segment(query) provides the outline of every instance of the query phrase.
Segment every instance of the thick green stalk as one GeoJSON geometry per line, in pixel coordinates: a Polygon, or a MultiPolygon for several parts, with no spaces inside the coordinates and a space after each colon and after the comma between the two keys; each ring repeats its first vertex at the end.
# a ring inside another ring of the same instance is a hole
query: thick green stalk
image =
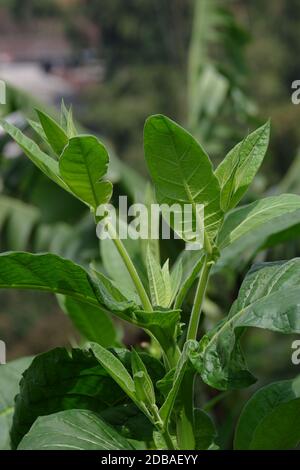
{"type": "MultiPolygon", "coordinates": [[[[193,371],[188,371],[184,377],[180,393],[182,408],[180,412],[180,417],[177,426],[178,441],[181,449],[186,450],[192,450],[195,448],[194,425],[194,379],[195,375],[193,371]]],[[[196,340],[201,313],[211,269],[213,265],[212,256],[212,250],[211,243],[206,235],[204,244],[206,253],[198,284],[189,324],[187,334],[186,340],[196,340]]]]}
{"type": "Polygon", "coordinates": [[[107,225],[107,229],[109,234],[125,264],[138,293],[144,310],[149,312],[153,311],[151,303],[144,287],[134,265],[123,243],[118,237],[116,232],[113,226],[108,221],[107,225]]]}

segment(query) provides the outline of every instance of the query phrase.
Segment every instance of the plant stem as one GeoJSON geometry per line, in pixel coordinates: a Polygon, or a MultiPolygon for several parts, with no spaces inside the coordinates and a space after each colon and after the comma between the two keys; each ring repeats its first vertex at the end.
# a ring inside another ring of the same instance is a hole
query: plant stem
{"type": "Polygon", "coordinates": [[[180,398],[182,403],[182,407],[180,411],[180,417],[177,423],[177,432],[179,448],[182,450],[195,450],[194,423],[194,376],[195,376],[193,371],[188,371],[185,375],[182,382],[180,393],[180,398]]]}
{"type": "Polygon", "coordinates": [[[208,282],[210,273],[213,263],[209,254],[207,254],[204,263],[198,284],[194,302],[189,323],[187,335],[187,340],[195,340],[197,336],[198,327],[201,314],[202,308],[203,303],[208,282]]]}
{"type": "Polygon", "coordinates": [[[151,303],[144,287],[134,265],[123,243],[118,237],[116,232],[114,228],[109,221],[106,226],[109,234],[125,264],[128,271],[135,286],[141,301],[144,310],[149,312],[153,311],[151,303]]]}

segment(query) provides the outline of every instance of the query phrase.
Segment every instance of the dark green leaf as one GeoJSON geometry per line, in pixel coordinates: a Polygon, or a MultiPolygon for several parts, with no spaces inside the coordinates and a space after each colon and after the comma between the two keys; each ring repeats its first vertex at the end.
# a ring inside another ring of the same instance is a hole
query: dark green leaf
{"type": "Polygon", "coordinates": [[[215,439],[216,439],[217,435],[216,429],[213,421],[209,414],[200,409],[194,409],[194,421],[195,419],[194,429],[196,445],[195,448],[198,450],[207,450],[213,444],[215,439]]]}
{"type": "Polygon", "coordinates": [[[263,450],[287,450],[295,448],[300,440],[300,376],[294,379],[273,383],[257,391],[246,404],[241,414],[237,427],[235,437],[235,449],[240,450],[254,449],[263,450]]]}
{"type": "Polygon", "coordinates": [[[20,385],[20,393],[17,398],[12,430],[12,446],[17,447],[20,441],[34,422],[39,416],[46,415],[69,409],[86,409],[99,412],[128,401],[126,395],[110,377],[94,356],[78,349],[73,349],[71,355],[63,348],[58,348],[40,355],[35,358],[29,368],[23,375],[20,385]]]}
{"type": "Polygon", "coordinates": [[[0,254],[0,288],[28,289],[46,291],[67,295],[75,298],[80,301],[86,302],[97,306],[98,302],[86,271],[81,267],[73,262],[52,254],[36,254],[17,252],[0,254]]]}

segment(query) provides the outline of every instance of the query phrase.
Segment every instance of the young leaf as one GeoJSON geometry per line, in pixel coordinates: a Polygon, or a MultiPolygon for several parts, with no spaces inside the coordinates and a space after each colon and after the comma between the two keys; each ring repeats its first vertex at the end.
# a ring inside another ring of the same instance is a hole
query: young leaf
{"type": "Polygon", "coordinates": [[[300,258],[285,262],[269,263],[254,266],[247,275],[242,285],[237,299],[233,305],[227,318],[220,323],[212,332],[202,338],[197,353],[191,353],[192,362],[204,381],[212,387],[222,390],[244,387],[253,383],[253,378],[247,370],[239,344],[239,339],[245,327],[257,327],[287,334],[300,333],[300,292],[299,288],[300,276],[300,258]]]}
{"type": "Polygon", "coordinates": [[[155,406],[156,399],[155,398],[155,394],[154,387],[152,381],[144,364],[141,358],[133,348],[132,352],[131,357],[132,370],[136,393],[138,399],[145,403],[145,405],[150,407],[155,406]]]}
{"type": "Polygon", "coordinates": [[[35,142],[30,139],[26,136],[16,127],[6,121],[0,120],[0,123],[3,128],[11,137],[21,148],[27,156],[43,173],[60,186],[69,192],[71,191],[61,177],[59,169],[58,162],[43,152],[41,150],[35,142]]]}
{"type": "Polygon", "coordinates": [[[101,180],[106,175],[109,159],[108,154],[105,148],[96,137],[86,135],[75,137],[70,139],[68,144],[65,148],[59,162],[59,166],[61,174],[65,182],[75,195],[96,211],[97,207],[102,204],[108,203],[112,194],[112,184],[108,181],[101,180]]]}
{"type": "Polygon", "coordinates": [[[182,279],[183,273],[182,260],[179,260],[175,265],[171,272],[171,296],[169,302],[169,306],[171,306],[172,305],[179,290],[182,279]]]}
{"type": "Polygon", "coordinates": [[[57,348],[40,355],[35,358],[30,366],[24,373],[20,385],[20,390],[15,402],[15,410],[11,435],[13,447],[16,448],[21,440],[39,416],[46,415],[69,409],[84,409],[101,413],[117,404],[128,403],[129,399],[122,390],[106,372],[93,355],[78,349],[73,349],[70,354],[63,348],[57,348]]]}
{"type": "MultiPolygon", "coordinates": [[[[163,284],[165,289],[165,305],[161,305],[164,306],[168,307],[171,305],[172,293],[172,282],[170,272],[169,264],[169,260],[168,258],[161,269],[161,272],[163,280],[163,284]]],[[[173,278],[173,288],[177,288],[174,285],[174,280],[176,283],[176,279],[173,278]]]]}
{"type": "Polygon", "coordinates": [[[97,414],[89,411],[79,410],[68,410],[47,416],[39,417],[30,430],[23,439],[19,445],[18,450],[120,450],[127,451],[133,449],[129,442],[110,426],[103,421],[97,414]]]}
{"type": "Polygon", "coordinates": [[[89,347],[99,362],[107,372],[113,379],[133,401],[138,405],[137,400],[135,393],[135,387],[134,382],[132,378],[120,360],[112,353],[98,344],[92,342],[89,347]]]}
{"type": "Polygon", "coordinates": [[[10,450],[10,432],[12,420],[15,409],[15,404],[14,400],[19,390],[19,383],[21,379],[22,373],[30,364],[33,359],[28,357],[20,359],[1,365],[0,384],[0,430],[1,428],[0,437],[0,450],[10,450]]]}
{"type": "Polygon", "coordinates": [[[151,298],[153,305],[165,307],[166,306],[166,291],[165,280],[160,266],[154,257],[148,245],[147,256],[147,269],[151,298]]]}
{"type": "Polygon", "coordinates": [[[87,304],[66,296],[58,296],[59,303],[62,309],[71,319],[76,328],[83,336],[87,340],[96,342],[100,344],[104,347],[111,347],[116,345],[117,341],[117,333],[113,323],[106,311],[99,306],[94,306],[87,304]]]}
{"type": "Polygon", "coordinates": [[[36,110],[42,127],[49,143],[56,155],[60,156],[68,142],[68,137],[62,128],[55,121],[52,117],[45,113],[40,110],[36,110]]]}
{"type": "Polygon", "coordinates": [[[64,130],[69,138],[75,137],[77,134],[77,132],[73,119],[72,105],[68,110],[65,105],[64,100],[62,100],[61,105],[61,117],[60,122],[61,120],[61,126],[64,130]]]}
{"type": "Polygon", "coordinates": [[[251,183],[257,172],[263,160],[269,143],[270,125],[269,121],[249,135],[232,149],[218,167],[215,173],[219,181],[221,189],[221,207],[224,213],[236,206],[241,199],[251,183]]]}
{"type": "Polygon", "coordinates": [[[284,195],[268,197],[237,209],[229,213],[219,234],[218,245],[221,251],[220,266],[230,263],[239,257],[246,249],[252,249],[252,252],[259,248],[268,237],[295,225],[300,222],[300,196],[291,194],[284,194],[284,195]]]}
{"type": "MultiPolygon", "coordinates": [[[[212,165],[207,155],[195,139],[186,131],[174,122],[162,115],[158,115],[147,118],[144,131],[144,145],[147,164],[156,189],[156,197],[160,205],[164,203],[170,206],[177,203],[182,207],[186,204],[191,205],[193,209],[193,224],[202,215],[197,210],[197,204],[203,204],[205,217],[204,223],[206,233],[211,240],[215,237],[223,216],[220,206],[220,189],[218,180],[213,172],[212,165]]],[[[173,224],[173,228],[181,236],[188,241],[180,227],[173,224]]]]}
{"type": "Polygon", "coordinates": [[[242,412],[236,429],[234,445],[235,449],[240,450],[289,450],[295,448],[298,444],[300,440],[300,375],[294,379],[274,383],[266,386],[256,392],[246,404],[242,412]]]}

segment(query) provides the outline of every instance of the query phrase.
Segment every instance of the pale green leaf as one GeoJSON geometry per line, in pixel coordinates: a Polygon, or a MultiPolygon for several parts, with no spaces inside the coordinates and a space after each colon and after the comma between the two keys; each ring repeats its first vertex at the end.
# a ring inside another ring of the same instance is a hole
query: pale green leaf
{"type": "Polygon", "coordinates": [[[112,194],[112,184],[108,181],[102,180],[106,173],[109,160],[108,154],[105,148],[96,137],[87,135],[75,137],[70,139],[68,144],[65,148],[59,162],[59,166],[61,174],[65,182],[76,196],[96,211],[99,205],[108,203],[112,194]]]}
{"type": "Polygon", "coordinates": [[[234,147],[220,164],[215,173],[219,181],[221,189],[221,206],[224,212],[226,212],[237,205],[253,180],[263,160],[269,143],[270,123],[268,122],[261,127],[250,134],[241,142],[234,147]]]}
{"type": "Polygon", "coordinates": [[[18,450],[120,450],[124,451],[133,450],[133,448],[126,439],[119,434],[114,428],[107,424],[95,413],[85,410],[68,410],[47,416],[39,417],[25,436],[19,445],[18,450]]]}
{"type": "MultiPolygon", "coordinates": [[[[220,189],[218,180],[213,172],[212,165],[207,155],[195,139],[186,131],[174,122],[162,115],[151,116],[145,123],[144,140],[145,154],[149,170],[155,186],[158,203],[168,205],[179,204],[182,208],[185,204],[192,207],[192,220],[194,228],[198,220],[198,230],[202,229],[202,212],[197,205],[204,205],[204,220],[205,230],[210,240],[214,239],[223,217],[220,207],[220,189]]],[[[187,241],[192,241],[190,230],[185,232],[183,226],[171,220],[171,224],[176,232],[187,241]]],[[[198,233],[199,238],[202,233],[198,233]]]]}

